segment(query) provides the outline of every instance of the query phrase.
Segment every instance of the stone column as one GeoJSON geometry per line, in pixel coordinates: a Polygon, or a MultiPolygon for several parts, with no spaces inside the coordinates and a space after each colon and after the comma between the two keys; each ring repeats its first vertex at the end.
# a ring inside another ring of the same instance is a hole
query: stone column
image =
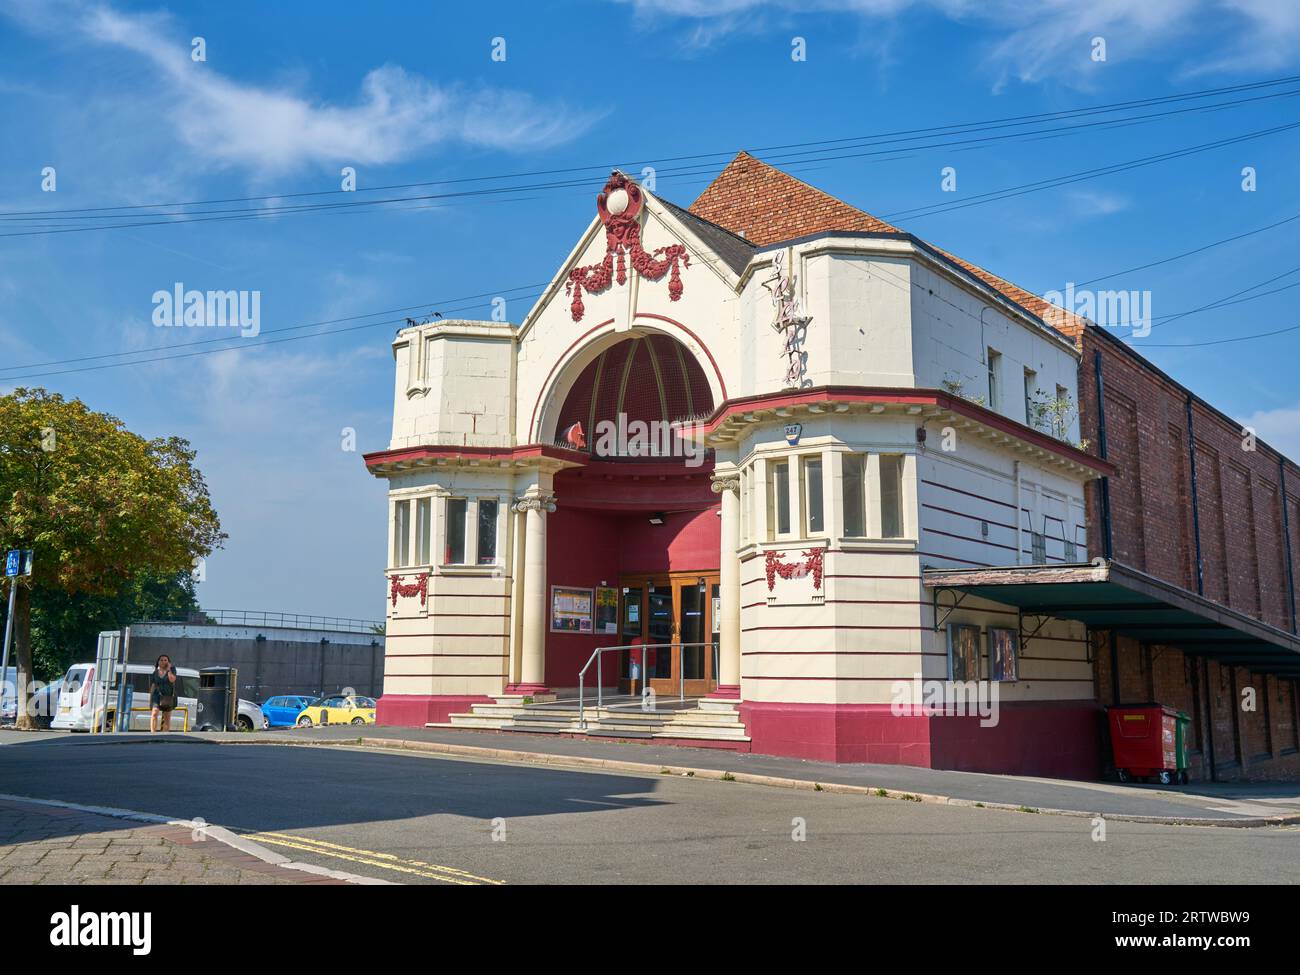
{"type": "Polygon", "coordinates": [[[546,513],[555,510],[554,495],[530,494],[518,499],[514,506],[516,511],[523,512],[526,518],[521,638],[520,683],[506,687],[507,694],[521,694],[534,697],[550,693],[544,682],[545,666],[545,643],[547,627],[546,542],[546,513]]]}
{"type": "Polygon", "coordinates": [[[737,553],[740,543],[740,473],[734,470],[716,473],[712,480],[712,490],[721,496],[721,533],[719,573],[720,622],[719,629],[719,662],[718,689],[709,697],[729,699],[740,699],[740,609],[741,603],[740,566],[737,553]]]}

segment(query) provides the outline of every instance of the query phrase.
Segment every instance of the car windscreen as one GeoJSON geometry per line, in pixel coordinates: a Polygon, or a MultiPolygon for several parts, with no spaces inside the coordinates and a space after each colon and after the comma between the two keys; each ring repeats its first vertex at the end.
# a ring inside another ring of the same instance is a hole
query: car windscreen
{"type": "Polygon", "coordinates": [[[80,690],[88,672],[88,668],[84,665],[80,665],[71,667],[64,678],[63,685],[63,690],[74,693],[80,690]]]}

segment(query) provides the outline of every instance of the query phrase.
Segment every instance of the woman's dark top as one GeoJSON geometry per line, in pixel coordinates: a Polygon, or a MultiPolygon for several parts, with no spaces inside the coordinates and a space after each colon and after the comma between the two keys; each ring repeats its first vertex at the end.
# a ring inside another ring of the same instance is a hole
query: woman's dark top
{"type": "Polygon", "coordinates": [[[170,696],[174,702],[178,693],[179,683],[179,676],[175,683],[169,680],[167,675],[160,675],[156,669],[150,674],[149,685],[151,707],[161,707],[161,697],[170,696]]]}

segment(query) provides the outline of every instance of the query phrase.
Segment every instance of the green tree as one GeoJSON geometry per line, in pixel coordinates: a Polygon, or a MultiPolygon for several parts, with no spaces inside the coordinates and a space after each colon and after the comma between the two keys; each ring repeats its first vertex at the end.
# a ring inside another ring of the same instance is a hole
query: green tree
{"type": "Polygon", "coordinates": [[[14,650],[18,674],[18,727],[30,726],[28,688],[33,672],[32,605],[58,602],[55,596],[117,598],[142,574],[174,578],[191,570],[196,559],[208,556],[225,538],[202,475],[194,465],[195,453],[185,439],[172,437],[147,440],[129,431],[120,420],[43,389],[18,389],[0,399],[0,549],[34,549],[34,575],[18,583],[15,609],[14,650]]]}
{"type": "MultiPolygon", "coordinates": [[[[71,664],[93,659],[99,632],[118,629],[133,622],[174,620],[186,621],[199,612],[193,577],[187,572],[169,576],[140,571],[130,578],[114,596],[106,596],[81,592],[70,593],[55,589],[37,589],[31,595],[31,640],[34,677],[48,682],[63,674],[71,664]]],[[[6,604],[0,599],[0,623],[2,627],[6,604]]]]}

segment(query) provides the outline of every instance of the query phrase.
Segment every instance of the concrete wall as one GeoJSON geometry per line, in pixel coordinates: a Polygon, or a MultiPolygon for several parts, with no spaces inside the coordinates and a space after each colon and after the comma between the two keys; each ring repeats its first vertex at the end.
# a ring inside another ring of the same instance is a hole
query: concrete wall
{"type": "Polygon", "coordinates": [[[486,322],[441,321],[402,330],[393,343],[395,368],[394,417],[390,449],[429,444],[463,446],[506,447],[513,446],[514,330],[510,323],[486,322]]]}
{"type": "Polygon", "coordinates": [[[159,654],[167,653],[178,667],[234,666],[238,668],[239,696],[260,703],[274,695],[327,693],[350,687],[361,695],[377,697],[381,693],[385,666],[385,636],[333,631],[318,631],[268,627],[147,623],[130,626],[130,655],[132,663],[152,663],[159,654]]]}
{"type": "Polygon", "coordinates": [[[394,475],[389,479],[388,557],[383,579],[387,624],[389,664],[383,694],[398,696],[442,695],[481,698],[501,692],[507,677],[513,582],[514,523],[519,516],[511,511],[513,497],[525,489],[524,478],[505,469],[452,466],[434,469],[419,469],[394,475]],[[431,524],[429,561],[419,561],[412,536],[409,566],[394,565],[394,503],[422,499],[430,499],[431,524]],[[449,498],[465,498],[468,504],[465,546],[469,564],[445,565],[448,502],[449,498]],[[485,500],[497,501],[496,558],[492,564],[477,564],[478,504],[485,500]],[[393,584],[412,586],[425,579],[425,595],[394,595],[393,584]]]}

